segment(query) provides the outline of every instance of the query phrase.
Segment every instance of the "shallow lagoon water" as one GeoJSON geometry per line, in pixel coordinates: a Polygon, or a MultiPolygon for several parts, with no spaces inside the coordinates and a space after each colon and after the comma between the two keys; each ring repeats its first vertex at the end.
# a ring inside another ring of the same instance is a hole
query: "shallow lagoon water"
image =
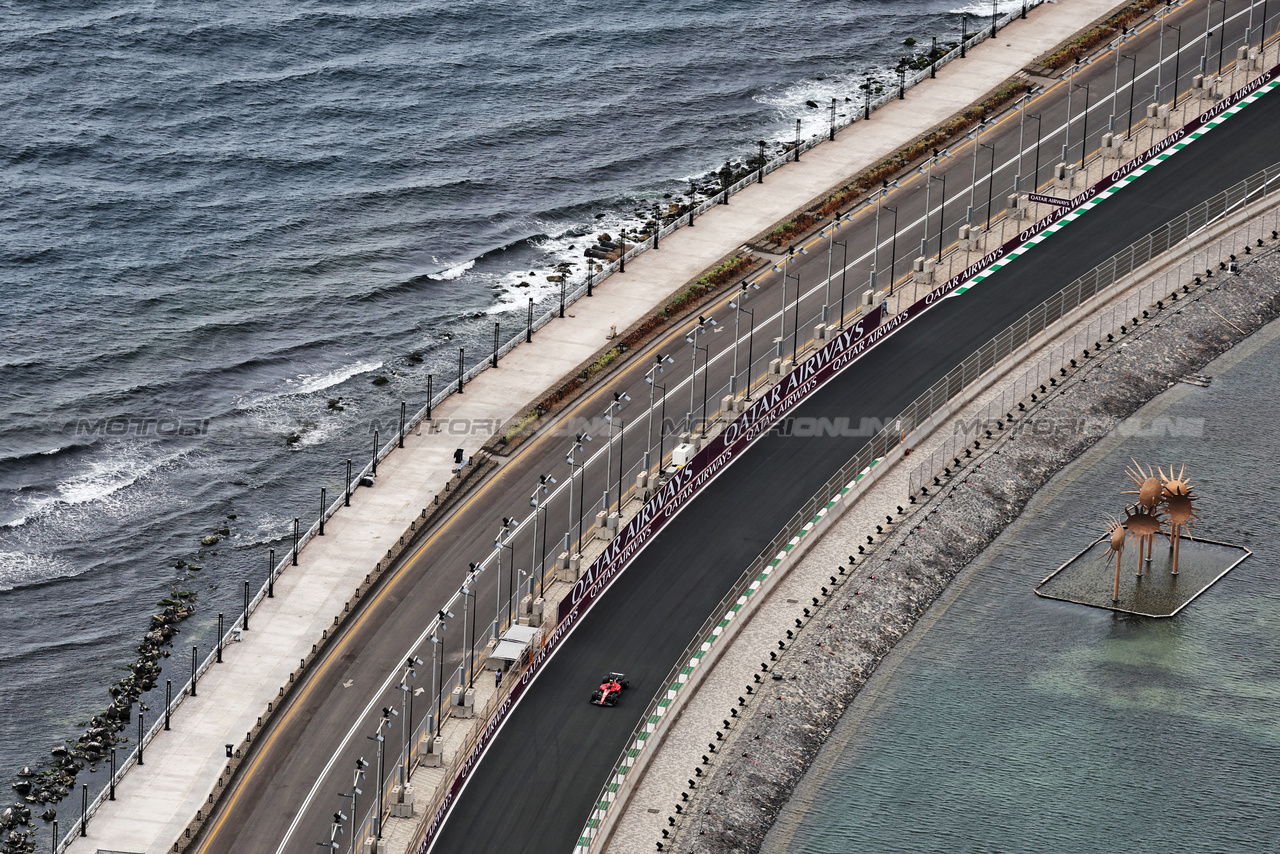
{"type": "Polygon", "coordinates": [[[1034,497],[1024,514],[960,577],[890,656],[847,712],[765,843],[764,850],[802,854],[856,851],[921,852],[1274,851],[1280,828],[1273,792],[1280,786],[1280,537],[1275,459],[1280,445],[1280,402],[1268,391],[1280,387],[1280,326],[1274,324],[1205,369],[1215,379],[1207,389],[1178,384],[1138,413],[1143,430],[1116,431],[1061,473],[1034,497]],[[1099,536],[1103,514],[1119,511],[1130,459],[1153,465],[1185,464],[1204,507],[1196,534],[1249,547],[1254,554],[1173,619],[1157,620],[1040,599],[1031,592],[1037,583],[1099,536]]]}

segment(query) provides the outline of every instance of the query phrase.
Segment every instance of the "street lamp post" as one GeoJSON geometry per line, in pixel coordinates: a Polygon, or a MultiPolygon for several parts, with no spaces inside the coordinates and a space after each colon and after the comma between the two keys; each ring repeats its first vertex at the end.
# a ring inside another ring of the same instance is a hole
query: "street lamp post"
{"type": "Polygon", "coordinates": [[[1042,134],[1042,114],[1028,114],[1028,118],[1034,119],[1037,124],[1037,128],[1033,175],[1032,180],[1032,190],[1038,189],[1038,177],[1040,162],[1040,157],[1042,134]]]}
{"type": "Polygon", "coordinates": [[[885,209],[893,214],[893,222],[891,242],[891,260],[889,276],[889,280],[888,295],[892,296],[895,282],[896,252],[896,241],[898,226],[898,208],[890,208],[885,205],[885,209]]]}
{"type": "MultiPolygon", "coordinates": [[[[578,534],[578,549],[581,549],[584,505],[585,471],[585,460],[580,463],[575,463],[574,452],[584,453],[582,443],[592,441],[588,433],[580,433],[575,436],[575,442],[566,458],[566,462],[570,467],[570,497],[572,497],[572,488],[573,470],[576,465],[579,471],[579,489],[577,530],[578,534]]],[[[570,501],[570,524],[572,524],[572,501],[570,501]]]]}
{"type": "Polygon", "coordinates": [[[987,216],[985,229],[990,230],[992,214],[993,190],[993,181],[995,158],[995,145],[982,143],[980,147],[988,149],[991,151],[988,185],[987,216]]]}
{"type": "MultiPolygon", "coordinates": [[[[1219,0],[1222,4],[1222,15],[1219,30],[1219,48],[1217,62],[1217,73],[1220,75],[1222,71],[1222,59],[1225,42],[1225,24],[1227,12],[1227,7],[1226,0],[1219,0]]],[[[1213,5],[1211,0],[1210,7],[1213,5]]]]}
{"type": "Polygon", "coordinates": [[[1085,93],[1085,106],[1082,115],[1083,124],[1082,127],[1082,152],[1080,164],[1080,168],[1083,169],[1087,152],[1087,128],[1090,94],[1090,84],[1086,82],[1082,84],[1075,84],[1075,87],[1084,89],[1085,93]]]}
{"type": "MultiPolygon", "coordinates": [[[[655,381],[657,375],[663,373],[665,364],[674,364],[674,359],[668,355],[660,354],[655,354],[655,363],[646,373],[644,380],[650,387],[650,404],[648,411],[647,441],[644,456],[644,466],[647,472],[651,465],[652,431],[655,402],[655,395],[658,385],[655,381]]],[[[660,448],[659,459],[659,464],[661,464],[662,455],[660,448]]],[[[664,388],[664,406],[665,404],[665,386],[664,388]]],[[[660,425],[660,434],[664,425],[660,425]]]]}
{"type": "Polygon", "coordinates": [[[539,476],[539,483],[531,495],[530,502],[534,509],[534,527],[531,560],[531,566],[535,565],[539,566],[539,596],[542,597],[545,574],[546,538],[548,526],[544,517],[541,528],[541,560],[537,558],[539,522],[539,513],[545,514],[542,499],[548,495],[550,486],[558,483],[554,477],[544,474],[539,476]]]}
{"type": "Polygon", "coordinates": [[[753,357],[754,313],[754,309],[747,309],[743,303],[747,298],[745,287],[741,294],[741,299],[737,301],[732,301],[728,304],[735,309],[735,360],[734,375],[731,379],[731,395],[736,392],[737,369],[737,332],[741,314],[746,313],[750,318],[748,338],[748,346],[747,369],[748,374],[745,391],[745,400],[749,401],[751,384],[750,373],[753,357]]]}
{"type": "MultiPolygon", "coordinates": [[[[606,471],[605,507],[603,509],[607,512],[609,486],[608,481],[612,471],[612,451],[615,414],[620,414],[623,403],[631,401],[630,396],[622,392],[613,392],[613,399],[608,406],[605,417],[609,425],[606,471]]],[[[619,449],[618,507],[620,514],[622,507],[621,498],[623,462],[622,458],[623,450],[620,438],[619,449]]],[[[624,428],[619,428],[620,437],[624,436],[624,428]]]]}
{"type": "MultiPolygon", "coordinates": [[[[503,517],[500,530],[494,542],[494,546],[498,551],[499,569],[499,579],[498,588],[500,597],[500,581],[502,573],[502,549],[509,549],[511,553],[511,571],[509,575],[509,591],[513,590],[510,579],[514,577],[514,544],[510,542],[511,538],[511,529],[514,519],[507,517],[503,517]]],[[[512,621],[511,604],[509,599],[507,610],[507,621],[509,625],[512,621]]]]}
{"type": "MultiPolygon", "coordinates": [[[[842,247],[841,287],[840,308],[838,329],[843,329],[843,325],[845,314],[845,305],[847,274],[848,265],[847,258],[848,239],[835,242],[842,247]]],[[[754,319],[752,316],[752,327],[754,324],[754,319]]]]}
{"type": "MultiPolygon", "coordinates": [[[[736,395],[738,375],[739,377],[738,357],[740,334],[740,319],[741,311],[735,311],[735,328],[733,366],[733,372],[730,378],[730,395],[736,395]]],[[[736,301],[730,301],[729,307],[737,309],[749,298],[749,290],[758,290],[759,286],[753,283],[749,283],[744,280],[740,284],[740,289],[736,301]]],[[[749,351],[748,362],[748,372],[750,369],[751,359],[749,351]]],[[[650,418],[652,415],[652,403],[651,401],[650,418]]],[[[751,343],[749,335],[749,349],[751,343]]]]}
{"type": "Polygon", "coordinates": [[[766,140],[758,140],[760,164],[757,183],[762,184],[766,165],[765,152],[766,140]]]}
{"type": "Polygon", "coordinates": [[[946,173],[944,172],[939,176],[931,176],[931,180],[940,180],[941,184],[941,199],[939,209],[938,232],[938,238],[939,242],[937,256],[937,261],[940,262],[943,248],[945,223],[944,219],[945,205],[947,200],[945,187],[946,183],[946,173]]]}
{"type": "MultiPolygon", "coordinates": [[[[714,319],[700,314],[696,324],[686,336],[686,342],[692,344],[691,359],[691,370],[689,415],[690,421],[689,428],[691,432],[693,427],[692,418],[695,411],[697,360],[697,354],[700,349],[709,352],[708,348],[698,346],[697,341],[700,335],[706,335],[717,323],[714,319]]],[[[705,436],[705,426],[701,434],[705,436]]],[[[705,400],[704,402],[704,418],[705,416],[705,400]]]]}
{"type": "Polygon", "coordinates": [[[1129,139],[1132,133],[1134,102],[1134,94],[1136,87],[1136,69],[1137,59],[1136,55],[1124,55],[1122,58],[1132,63],[1130,90],[1130,95],[1128,111],[1128,118],[1126,136],[1126,141],[1129,139]]]}
{"type": "Polygon", "coordinates": [[[467,634],[468,626],[468,605],[470,605],[469,640],[470,655],[464,665],[468,683],[468,688],[474,688],[475,634],[475,626],[477,621],[476,580],[478,575],[476,563],[471,563],[467,579],[459,590],[463,598],[464,620],[463,632],[467,634]]]}
{"type": "Polygon", "coordinates": [[[1174,30],[1177,34],[1175,53],[1175,70],[1173,82],[1174,93],[1174,97],[1171,109],[1176,109],[1179,95],[1180,62],[1181,32],[1181,26],[1168,25],[1168,28],[1174,30]]]}
{"type": "Polygon", "coordinates": [[[405,762],[402,766],[403,782],[410,782],[413,768],[408,750],[409,744],[409,738],[413,732],[413,692],[408,683],[411,678],[416,678],[416,667],[421,666],[423,662],[415,655],[411,655],[406,659],[405,670],[398,689],[402,691],[402,707],[404,711],[402,718],[402,748],[405,752],[405,762]]]}

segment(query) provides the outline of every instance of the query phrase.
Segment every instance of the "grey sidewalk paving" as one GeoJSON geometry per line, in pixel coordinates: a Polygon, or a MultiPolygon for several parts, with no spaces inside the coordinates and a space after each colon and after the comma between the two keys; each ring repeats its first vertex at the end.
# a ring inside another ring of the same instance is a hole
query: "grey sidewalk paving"
{"type": "MultiPolygon", "coordinates": [[[[98,849],[166,853],[198,809],[205,809],[224,762],[224,744],[239,744],[297,665],[332,622],[357,585],[448,481],[455,436],[425,432],[406,436],[405,447],[380,463],[377,487],[355,491],[350,505],[327,522],[326,537],[313,540],[301,551],[299,566],[286,572],[276,584],[276,598],[264,601],[252,617],[252,628],[200,682],[198,697],[188,699],[174,716],[172,731],[160,734],[147,748],[145,765],[133,768],[117,787],[117,801],[105,803],[89,822],[88,837],[75,839],[68,850],[88,854],[98,849]]],[[[432,413],[438,418],[503,423],[529,404],[532,390],[546,389],[602,346],[611,327],[626,328],[661,303],[688,280],[785,215],[895,151],[1014,74],[1064,38],[1112,9],[1111,0],[1065,0],[1039,7],[1001,31],[998,38],[971,49],[968,59],[941,68],[937,77],[909,91],[906,100],[891,103],[839,133],[835,142],[823,144],[733,198],[698,219],[696,229],[682,229],[597,287],[594,297],[576,302],[567,318],[552,322],[501,361],[501,369],[485,371],[468,385],[464,396],[452,396],[432,413]]]]}

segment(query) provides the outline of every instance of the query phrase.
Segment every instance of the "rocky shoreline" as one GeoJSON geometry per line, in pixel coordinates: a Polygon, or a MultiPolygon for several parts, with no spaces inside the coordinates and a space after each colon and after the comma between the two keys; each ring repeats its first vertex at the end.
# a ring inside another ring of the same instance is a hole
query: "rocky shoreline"
{"type": "MultiPolygon", "coordinates": [[[[96,771],[95,763],[106,761],[114,746],[132,743],[125,731],[133,716],[135,703],[140,711],[148,711],[140,696],[155,688],[161,674],[161,659],[169,657],[173,639],[179,632],[178,624],[195,614],[195,593],[175,588],[158,605],[162,610],[152,615],[146,634],[136,649],[137,657],[127,668],[129,673],[107,689],[113,699],[103,712],[92,717],[79,737],[52,748],[50,761],[38,768],[23,767],[10,785],[20,799],[0,812],[0,854],[16,854],[35,851],[35,829],[32,808],[46,807],[38,817],[47,823],[57,818],[55,805],[74,792],[78,774],[85,769],[96,771]]],[[[201,568],[181,562],[182,568],[201,568]]]]}
{"type": "Polygon", "coordinates": [[[887,653],[903,638],[959,572],[986,549],[1050,478],[1152,399],[1280,315],[1280,259],[1274,239],[1265,254],[1255,253],[1236,276],[1217,270],[1175,302],[1167,298],[1140,324],[1109,343],[1067,377],[995,432],[994,440],[978,439],[965,466],[933,488],[872,547],[849,542],[848,551],[867,549],[844,567],[851,579],[834,588],[803,626],[778,641],[784,648],[776,662],[763,662],[738,719],[708,748],[717,756],[704,764],[674,811],[683,817],[669,841],[659,841],[659,850],[713,854],[759,852],[766,835],[843,713],[887,653]]]}

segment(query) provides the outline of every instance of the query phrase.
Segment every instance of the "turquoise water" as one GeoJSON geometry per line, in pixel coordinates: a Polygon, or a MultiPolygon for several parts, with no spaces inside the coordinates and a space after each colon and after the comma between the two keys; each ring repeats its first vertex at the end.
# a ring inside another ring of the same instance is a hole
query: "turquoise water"
{"type": "Polygon", "coordinates": [[[1280,816],[1273,794],[1280,786],[1280,541],[1276,462],[1280,441],[1280,403],[1270,391],[1280,387],[1280,327],[1275,324],[1204,371],[1215,377],[1209,389],[1177,385],[1138,414],[1147,423],[1166,415],[1180,430],[1146,429],[1128,437],[1112,434],[1038,493],[1025,512],[954,585],[892,655],[843,719],[769,837],[763,850],[799,854],[838,852],[1068,852],[1275,851],[1280,845],[1280,816]],[[1031,591],[1038,582],[1100,534],[1102,513],[1117,511],[1130,457],[1146,464],[1185,463],[1205,507],[1196,534],[1249,547],[1253,555],[1173,620],[1137,618],[1039,599],[1031,591]]]}

